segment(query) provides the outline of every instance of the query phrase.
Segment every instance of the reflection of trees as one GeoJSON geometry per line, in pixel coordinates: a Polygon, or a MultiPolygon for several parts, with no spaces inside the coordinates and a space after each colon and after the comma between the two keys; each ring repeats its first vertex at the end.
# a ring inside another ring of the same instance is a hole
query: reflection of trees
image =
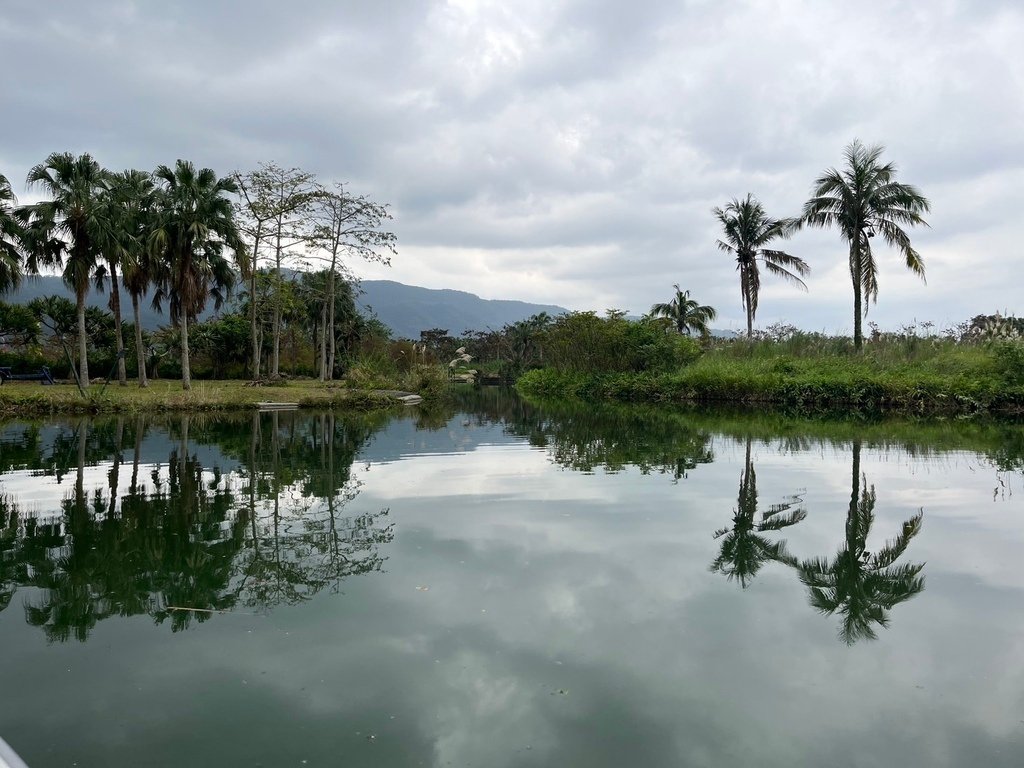
{"type": "Polygon", "coordinates": [[[0,474],[14,470],[22,470],[43,476],[53,476],[60,480],[69,472],[77,469],[79,456],[84,450],[86,463],[92,464],[110,459],[120,438],[119,430],[123,431],[124,419],[120,417],[89,421],[81,419],[49,429],[34,423],[19,423],[9,424],[0,429],[0,474]]]}
{"type": "MultiPolygon", "coordinates": [[[[146,492],[130,489],[122,498],[118,514],[108,514],[117,496],[96,488],[89,497],[78,490],[64,499],[60,521],[49,526],[59,542],[55,555],[45,551],[31,561],[32,576],[27,585],[42,589],[41,596],[26,604],[26,618],[31,625],[43,627],[49,639],[63,641],[72,636],[84,641],[97,622],[114,615],[127,616],[150,613],[159,623],[170,617],[173,630],[187,628],[193,614],[168,611],[168,606],[189,606],[210,610],[230,608],[231,600],[223,594],[230,577],[231,556],[240,544],[239,522],[229,519],[235,498],[225,478],[215,471],[208,477],[196,457],[172,448],[164,476],[159,468],[152,471],[152,489],[146,492]]],[[[201,620],[210,614],[196,614],[201,620]]]]}
{"type": "Polygon", "coordinates": [[[351,476],[351,468],[357,452],[370,433],[329,413],[299,420],[295,415],[276,412],[264,415],[270,434],[266,435],[260,415],[255,413],[249,433],[247,507],[250,531],[236,565],[241,580],[235,590],[244,605],[260,608],[305,600],[328,586],[335,590],[344,578],[381,569],[384,561],[378,547],[393,540],[393,525],[380,526],[389,510],[349,517],[339,513],[358,493],[358,486],[351,476]],[[308,468],[300,477],[295,471],[296,466],[308,468]]]}
{"type": "Polygon", "coordinates": [[[603,467],[607,472],[617,472],[628,466],[635,466],[645,473],[656,472],[670,474],[676,480],[683,478],[695,467],[712,461],[711,436],[707,431],[695,429],[683,415],[670,410],[641,406],[626,406],[602,403],[546,402],[542,408],[499,388],[485,388],[461,394],[459,404],[471,411],[478,421],[502,422],[509,433],[527,438],[532,445],[545,448],[554,462],[561,466],[578,471],[591,472],[603,467]]]}
{"type": "Polygon", "coordinates": [[[793,508],[802,500],[795,496],[784,502],[770,506],[758,519],[758,501],[756,476],[751,457],[751,438],[747,436],[744,468],[741,473],[737,504],[732,521],[732,527],[719,529],[714,535],[716,539],[721,539],[720,552],[709,568],[713,571],[725,574],[731,580],[736,578],[744,589],[765,563],[773,561],[795,566],[796,560],[787,550],[785,540],[772,540],[763,534],[789,527],[805,519],[807,513],[803,507],[793,508]]]}
{"type": "Polygon", "coordinates": [[[0,611],[20,585],[40,590],[25,603],[26,621],[43,628],[50,640],[86,639],[97,622],[109,617],[147,614],[177,630],[239,605],[263,609],[309,597],[351,575],[381,569],[384,560],[379,547],[393,539],[392,526],[381,524],[388,511],[345,516],[345,507],[359,492],[350,470],[356,454],[374,430],[373,424],[359,419],[274,413],[254,415],[249,431],[237,421],[184,416],[164,428],[148,426],[145,419],[111,421],[100,442],[89,424],[83,423],[69,436],[62,434],[46,442],[33,436],[20,441],[23,453],[17,466],[54,474],[75,469],[74,484],[61,503],[60,514],[42,519],[20,511],[14,500],[0,494],[0,611]],[[84,477],[101,441],[105,445],[106,481],[104,486],[87,490],[84,477]],[[142,455],[162,443],[166,462],[143,461],[142,455]],[[122,445],[133,445],[130,481],[122,454],[122,445]],[[43,458],[26,453],[31,444],[48,454],[43,458]],[[212,461],[199,458],[212,449],[220,455],[212,461]],[[243,473],[233,468],[234,460],[246,467],[243,473]],[[243,442],[247,455],[238,455],[243,442]]]}
{"type": "Polygon", "coordinates": [[[0,494],[0,612],[8,606],[19,583],[23,583],[25,577],[25,565],[17,556],[23,545],[24,539],[20,530],[21,513],[16,502],[9,496],[0,494]]]}
{"type": "Polygon", "coordinates": [[[925,564],[895,564],[921,529],[923,511],[903,523],[901,533],[875,553],[867,552],[866,543],[873,522],[876,497],[874,486],[868,487],[860,469],[861,443],[855,439],[853,446],[852,492],[846,524],[846,536],[842,547],[832,559],[818,558],[802,562],[797,567],[802,581],[809,588],[811,605],[827,616],[838,612],[842,618],[839,635],[848,645],[862,639],[876,639],[874,625],[888,627],[888,612],[896,605],[910,599],[924,589],[924,579],[920,574],[925,564]]]}

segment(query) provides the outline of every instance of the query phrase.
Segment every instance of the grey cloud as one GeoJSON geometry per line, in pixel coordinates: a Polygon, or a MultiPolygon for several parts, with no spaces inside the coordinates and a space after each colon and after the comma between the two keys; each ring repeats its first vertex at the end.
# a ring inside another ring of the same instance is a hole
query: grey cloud
{"type": "MultiPolygon", "coordinates": [[[[638,3],[375,3],[232,3],[32,2],[17,0],[0,11],[0,42],[13,65],[4,105],[17,118],[0,128],[2,171],[13,179],[54,150],[90,151],[111,167],[150,167],[185,156],[224,172],[269,160],[304,167],[393,205],[401,249],[390,278],[445,287],[467,280],[494,296],[572,303],[592,295],[629,308],[648,306],[673,274],[705,301],[735,302],[733,267],[714,249],[715,225],[709,208],[751,191],[777,216],[796,214],[816,175],[841,161],[842,147],[853,138],[887,144],[889,158],[935,202],[931,231],[915,234],[927,261],[943,265],[925,291],[883,286],[879,322],[898,322],[919,308],[940,303],[955,317],[990,311],[993,303],[1020,313],[1019,296],[986,265],[1019,243],[1019,225],[1007,225],[1017,208],[1024,143],[1018,128],[1024,116],[1024,61],[1016,54],[1024,16],[1016,2],[952,3],[924,7],[882,0],[846,7],[794,0],[773,5],[657,2],[638,3]],[[535,252],[551,279],[541,287],[501,252],[535,252]],[[469,276],[463,251],[488,255],[493,271],[469,276]],[[406,254],[453,249],[429,265],[402,258],[406,254]],[[969,294],[954,290],[968,281],[978,287],[969,294]],[[567,298],[544,294],[557,284],[567,298]]],[[[817,290],[833,297],[841,287],[811,280],[811,296],[792,301],[793,321],[817,329],[849,326],[847,306],[813,299],[817,290]]],[[[841,263],[845,251],[836,234],[801,234],[786,246],[817,264],[841,263]]]]}

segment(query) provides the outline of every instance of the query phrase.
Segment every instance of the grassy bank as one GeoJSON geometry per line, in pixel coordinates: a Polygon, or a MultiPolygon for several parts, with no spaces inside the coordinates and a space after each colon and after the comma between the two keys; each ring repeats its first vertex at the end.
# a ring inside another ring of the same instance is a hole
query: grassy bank
{"type": "Polygon", "coordinates": [[[124,387],[112,383],[101,395],[99,386],[92,386],[84,398],[73,384],[48,386],[32,383],[8,383],[0,387],[0,415],[9,416],[67,413],[134,413],[188,411],[210,411],[252,408],[258,401],[293,402],[303,407],[319,407],[340,406],[360,410],[389,407],[396,402],[385,395],[310,382],[290,382],[285,386],[262,387],[246,387],[242,381],[222,381],[194,382],[192,391],[183,391],[179,382],[156,381],[144,390],[132,385],[124,387]]]}
{"type": "Polygon", "coordinates": [[[808,412],[841,409],[868,412],[890,412],[922,414],[1024,413],[1024,347],[1019,343],[980,345],[957,344],[946,340],[915,339],[867,346],[859,353],[841,344],[804,344],[738,341],[713,347],[692,362],[674,370],[657,372],[601,372],[543,369],[528,372],[516,384],[521,392],[531,395],[641,402],[725,402],[763,406],[782,406],[808,412]]]}
{"type": "Polygon", "coordinates": [[[85,397],[71,384],[46,385],[35,383],[9,382],[0,387],[0,416],[45,415],[49,414],[132,413],[200,411],[215,411],[252,408],[259,402],[286,402],[312,408],[341,407],[353,410],[364,411],[393,407],[400,404],[381,390],[400,390],[420,394],[428,405],[447,397],[448,386],[445,374],[438,368],[431,367],[394,377],[359,375],[348,381],[323,383],[313,380],[291,380],[270,386],[247,386],[245,381],[230,380],[196,381],[190,391],[183,391],[179,381],[153,381],[148,388],[140,389],[131,381],[126,387],[113,383],[105,387],[95,385],[89,388],[85,397]]]}

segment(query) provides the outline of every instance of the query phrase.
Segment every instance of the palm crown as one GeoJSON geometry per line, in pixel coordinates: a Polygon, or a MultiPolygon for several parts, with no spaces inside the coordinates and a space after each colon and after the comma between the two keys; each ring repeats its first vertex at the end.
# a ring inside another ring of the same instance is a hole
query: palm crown
{"type": "Polygon", "coordinates": [[[182,369],[184,389],[190,388],[190,373],[188,365],[188,322],[202,311],[210,297],[219,305],[234,284],[234,275],[224,255],[225,249],[231,250],[243,273],[247,273],[249,264],[245,248],[235,223],[233,206],[225,194],[238,191],[235,183],[230,177],[220,178],[209,168],[198,170],[190,162],[179,160],[173,170],[161,165],[154,174],[161,186],[156,202],[156,218],[148,243],[162,262],[162,275],[154,297],[155,304],[168,299],[171,320],[180,325],[182,336],[182,369]]]}
{"type": "Polygon", "coordinates": [[[845,150],[846,167],[842,170],[830,169],[815,181],[811,198],[804,206],[801,224],[818,227],[836,227],[849,246],[849,265],[855,298],[854,338],[857,349],[862,345],[861,321],[867,310],[866,298],[877,302],[878,286],[877,266],[870,240],[877,235],[901,253],[908,269],[924,279],[925,273],[924,261],[913,247],[904,226],[928,225],[921,215],[930,210],[930,203],[915,187],[895,181],[897,170],[893,163],[881,163],[882,145],[867,147],[855,140],[845,150]]]}
{"type": "Polygon", "coordinates": [[[672,300],[667,303],[657,303],[652,306],[650,313],[653,317],[665,317],[671,320],[674,328],[678,333],[689,335],[693,330],[702,335],[706,335],[710,333],[709,323],[715,319],[717,312],[712,306],[700,305],[696,300],[689,298],[689,291],[682,291],[678,284],[674,284],[675,294],[672,300]]]}
{"type": "Polygon", "coordinates": [[[28,187],[39,189],[50,198],[26,207],[24,211],[27,265],[30,272],[37,272],[41,265],[62,266],[64,281],[75,290],[78,316],[79,356],[79,382],[82,387],[88,386],[87,339],[85,321],[85,303],[90,281],[98,267],[102,247],[112,241],[111,222],[105,214],[102,197],[109,174],[88,154],[53,153],[46,160],[29,171],[27,181],[28,187]]]}
{"type": "Polygon", "coordinates": [[[734,256],[740,276],[740,284],[742,305],[746,312],[748,336],[752,336],[753,322],[758,306],[758,299],[761,285],[760,280],[759,264],[763,265],[766,271],[806,289],[806,285],[801,278],[809,275],[810,267],[801,259],[780,250],[765,247],[774,240],[789,237],[794,227],[793,221],[768,218],[761,203],[749,193],[744,200],[734,199],[723,208],[712,209],[722,226],[725,239],[716,241],[719,249],[734,256]]]}
{"type": "Polygon", "coordinates": [[[21,275],[21,250],[23,233],[21,226],[15,215],[16,198],[6,177],[0,174],[0,295],[19,286],[21,275]]]}

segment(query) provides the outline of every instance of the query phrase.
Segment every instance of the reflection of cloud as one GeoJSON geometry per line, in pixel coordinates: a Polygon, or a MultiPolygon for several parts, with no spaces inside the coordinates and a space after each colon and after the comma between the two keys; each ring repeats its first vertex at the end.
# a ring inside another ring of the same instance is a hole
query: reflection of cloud
{"type": "MultiPolygon", "coordinates": [[[[191,750],[221,763],[337,762],[339,753],[354,764],[619,765],[833,765],[856,760],[866,765],[1018,765],[1024,752],[1018,729],[1024,683],[1024,616],[1017,554],[1024,543],[1024,499],[1020,494],[992,502],[991,476],[961,454],[922,458],[864,448],[862,467],[878,496],[875,538],[892,537],[901,522],[925,505],[925,525],[908,554],[927,563],[928,590],[893,611],[892,626],[876,642],[848,648],[834,640],[835,624],[815,614],[793,572],[770,563],[745,592],[706,571],[718,548],[710,534],[731,517],[744,455],[731,438],[715,437],[715,463],[701,465],[680,483],[628,467],[615,475],[588,475],[560,468],[522,442],[482,445],[469,453],[416,456],[372,466],[361,474],[360,509],[390,508],[396,534],[384,572],[345,582],[344,593],[277,610],[267,616],[231,613],[176,636],[137,620],[108,620],[88,645],[45,649],[53,677],[40,671],[41,645],[14,610],[0,613],[5,681],[20,697],[0,697],[0,720],[15,733],[39,733],[38,712],[48,713],[38,750],[53,749],[54,763],[84,751],[117,759],[141,741],[172,749],[186,732],[191,750]],[[131,732],[112,721],[110,712],[130,712],[131,732]]],[[[851,488],[849,451],[828,445],[780,453],[771,441],[753,448],[760,499],[774,501],[805,487],[808,518],[784,534],[796,556],[830,555],[841,545],[851,488]]],[[[89,480],[106,487],[102,471],[89,480]]]]}
{"type": "Polygon", "coordinates": [[[469,500],[473,503],[485,505],[497,499],[520,498],[542,498],[548,501],[576,501],[587,498],[597,501],[601,498],[600,488],[592,487],[589,492],[570,475],[565,475],[565,482],[530,482],[551,476],[550,463],[543,452],[525,451],[518,447],[482,446],[475,451],[453,457],[449,455],[422,457],[415,460],[371,465],[371,472],[378,495],[382,501],[405,497],[411,494],[425,498],[449,497],[469,500]]]}

